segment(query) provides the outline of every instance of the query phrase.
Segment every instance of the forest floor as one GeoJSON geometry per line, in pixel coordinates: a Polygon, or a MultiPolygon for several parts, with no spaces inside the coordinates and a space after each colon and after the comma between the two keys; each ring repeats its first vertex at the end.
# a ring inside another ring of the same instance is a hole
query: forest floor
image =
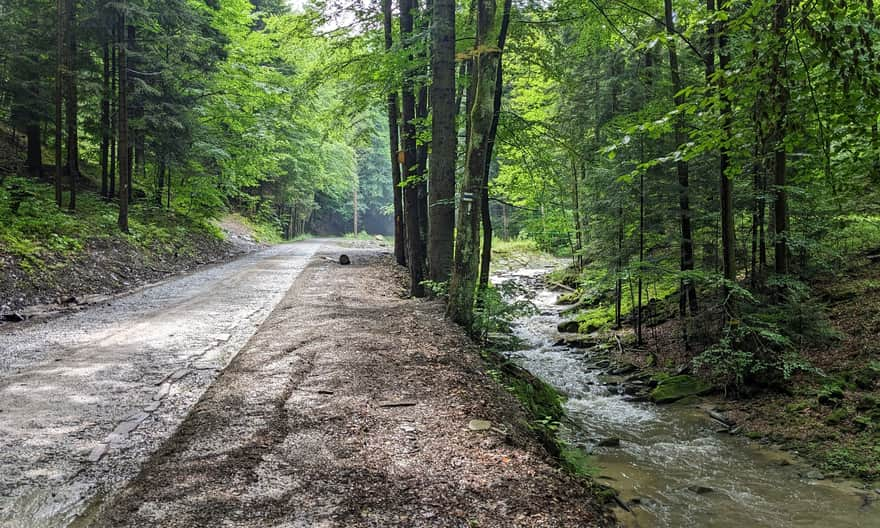
{"type": "Polygon", "coordinates": [[[530,420],[516,399],[487,374],[478,350],[460,329],[446,320],[440,302],[405,298],[405,278],[384,249],[364,241],[345,241],[344,247],[324,246],[324,258],[313,259],[259,330],[207,391],[171,439],[144,466],[141,472],[121,493],[94,512],[94,526],[119,527],[262,526],[319,527],[572,527],[605,526],[609,522],[587,485],[559,468],[527,427],[530,420]],[[351,256],[353,265],[343,267],[331,261],[342,251],[351,256]]]}

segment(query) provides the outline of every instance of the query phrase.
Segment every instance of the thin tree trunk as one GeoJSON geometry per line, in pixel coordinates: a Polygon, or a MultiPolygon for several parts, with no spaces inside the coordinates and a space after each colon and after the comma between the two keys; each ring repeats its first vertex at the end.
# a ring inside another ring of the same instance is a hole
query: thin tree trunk
{"type": "Polygon", "coordinates": [[[622,207],[618,207],[618,221],[617,246],[618,246],[616,267],[617,275],[615,290],[615,325],[617,329],[622,328],[622,264],[623,242],[624,233],[623,220],[623,211],[622,207]]]}
{"type": "MultiPolygon", "coordinates": [[[[128,208],[130,179],[129,174],[128,115],[128,109],[127,98],[128,94],[127,77],[127,54],[124,39],[120,38],[119,59],[118,68],[119,72],[118,135],[119,179],[119,211],[118,224],[121,231],[128,233],[128,208]]],[[[120,20],[120,36],[124,34],[125,22],[126,15],[125,10],[124,4],[120,20]]]]}
{"type": "Polygon", "coordinates": [[[156,204],[161,207],[164,194],[164,187],[166,174],[166,164],[163,156],[160,156],[157,172],[157,181],[156,204]]]}
{"type": "Polygon", "coordinates": [[[404,173],[407,177],[407,183],[404,189],[404,208],[407,244],[407,262],[410,272],[410,294],[416,297],[424,297],[424,255],[422,251],[423,241],[421,235],[421,227],[419,199],[419,186],[416,182],[419,165],[415,123],[416,111],[416,101],[413,71],[411,65],[414,59],[412,52],[413,18],[414,3],[410,0],[400,0],[401,40],[405,49],[409,49],[407,70],[404,76],[402,99],[404,162],[404,173]]]}
{"type": "Polygon", "coordinates": [[[573,218],[575,230],[575,260],[578,270],[583,269],[583,235],[581,226],[580,203],[580,188],[579,181],[580,171],[576,162],[572,160],[572,185],[573,207],[573,218]]]}
{"type": "Polygon", "coordinates": [[[76,4],[74,0],[67,0],[66,17],[67,22],[66,41],[66,72],[65,90],[67,138],[67,170],[70,188],[69,209],[73,212],[76,208],[77,182],[79,175],[78,124],[78,109],[77,66],[76,61],[77,49],[76,26],[76,4]]]}
{"type": "MultiPolygon", "coordinates": [[[[503,89],[503,64],[499,56],[497,63],[497,71],[495,79],[493,97],[493,108],[492,119],[487,139],[485,163],[480,193],[481,205],[481,222],[483,230],[483,237],[479,281],[480,288],[488,287],[491,264],[493,230],[489,205],[489,184],[490,170],[493,157],[496,136],[499,123],[503,89]]],[[[504,1],[498,36],[498,50],[504,50],[509,25],[511,5],[511,0],[504,1]]]]}
{"type": "Polygon", "coordinates": [[[110,154],[108,178],[108,192],[107,196],[108,200],[116,199],[117,149],[118,101],[117,81],[118,63],[118,31],[115,24],[112,31],[111,68],[110,76],[111,78],[111,86],[109,95],[110,103],[110,143],[109,150],[110,154]]]}
{"type": "MultiPolygon", "coordinates": [[[[733,194],[732,183],[728,173],[730,166],[730,148],[727,143],[732,136],[731,102],[727,90],[727,83],[722,79],[718,85],[721,90],[721,118],[724,138],[720,153],[719,171],[720,175],[721,227],[723,273],[726,280],[731,281],[736,281],[735,244],[735,233],[733,211],[733,194]]],[[[728,69],[730,58],[728,46],[727,23],[723,21],[718,23],[719,27],[718,36],[719,67],[723,73],[728,69]]],[[[729,11],[728,1],[724,1],[719,7],[723,10],[729,11]]]]}
{"type": "MultiPolygon", "coordinates": [[[[772,94],[775,104],[774,113],[775,117],[774,132],[774,272],[781,275],[788,273],[788,255],[787,242],[788,220],[786,184],[787,156],[785,149],[786,123],[789,95],[784,81],[787,77],[787,69],[784,63],[783,51],[780,49],[774,54],[772,70],[772,94]]],[[[773,33],[779,41],[777,47],[781,48],[782,41],[785,37],[786,24],[789,11],[789,0],[777,0],[774,10],[773,27],[773,33]]]]}
{"type": "MultiPolygon", "coordinates": [[[[398,116],[399,108],[396,88],[387,94],[387,106],[392,174],[394,218],[394,251],[396,262],[402,266],[406,265],[406,244],[401,183],[401,167],[398,116]]],[[[393,46],[391,0],[382,0],[382,6],[384,22],[385,50],[390,51],[393,46]]]]}
{"type": "Polygon", "coordinates": [[[457,147],[455,76],[455,4],[454,0],[434,0],[431,29],[432,49],[431,63],[432,81],[430,92],[432,111],[432,150],[430,159],[429,182],[428,243],[427,248],[429,278],[433,281],[440,282],[448,280],[452,263],[455,216],[454,194],[457,147]]]}
{"type": "Polygon", "coordinates": [[[105,40],[102,45],[102,59],[103,66],[102,89],[101,112],[101,137],[100,152],[101,174],[101,196],[107,198],[109,189],[108,182],[109,172],[110,122],[110,52],[110,44],[108,40],[105,40]]]}
{"type": "MultiPolygon", "coordinates": [[[[690,208],[689,203],[689,167],[687,162],[682,159],[676,162],[679,192],[680,232],[681,239],[680,246],[680,270],[684,273],[694,270],[694,255],[690,208]]],[[[668,47],[670,72],[673,88],[673,104],[679,109],[684,103],[684,96],[680,94],[683,88],[675,40],[675,26],[672,0],[664,0],[664,12],[665,24],[668,37],[668,47]]],[[[681,279],[680,286],[679,313],[682,317],[686,317],[688,306],[692,315],[698,311],[696,288],[690,279],[681,279]]],[[[674,124],[674,138],[676,149],[681,149],[687,140],[684,130],[686,125],[683,111],[676,118],[674,124]]]]}
{"type": "Polygon", "coordinates": [[[42,151],[41,128],[39,122],[31,122],[26,125],[25,130],[27,138],[27,158],[26,165],[28,173],[35,178],[43,178],[42,151]]]}
{"type": "Polygon", "coordinates": [[[64,49],[65,4],[67,0],[56,0],[57,12],[56,68],[55,91],[55,146],[55,199],[58,207],[62,207],[62,191],[63,169],[62,151],[63,131],[62,109],[63,103],[64,49]]]}
{"type": "Polygon", "coordinates": [[[359,219],[358,202],[359,180],[357,176],[355,177],[353,192],[353,232],[356,238],[359,231],[359,219]]]}
{"type": "MultiPolygon", "coordinates": [[[[141,148],[141,132],[139,128],[135,128],[131,126],[131,120],[127,119],[129,128],[126,176],[127,182],[127,193],[129,204],[134,201],[133,191],[134,183],[134,175],[142,176],[140,168],[136,163],[140,163],[139,149],[141,148]]],[[[131,89],[130,82],[127,97],[127,104],[128,112],[135,118],[142,117],[142,109],[139,102],[131,89]]],[[[127,49],[129,53],[136,51],[136,29],[134,25],[127,25],[127,49]]],[[[127,59],[126,69],[129,68],[127,59]]],[[[128,72],[125,77],[128,78],[128,72]]]]}

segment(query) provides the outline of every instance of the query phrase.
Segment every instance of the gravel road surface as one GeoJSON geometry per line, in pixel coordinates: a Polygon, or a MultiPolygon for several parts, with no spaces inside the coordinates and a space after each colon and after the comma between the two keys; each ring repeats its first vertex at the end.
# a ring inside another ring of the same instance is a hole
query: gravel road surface
{"type": "Polygon", "coordinates": [[[172,434],[217,375],[253,335],[321,245],[318,240],[278,246],[220,265],[164,282],[100,306],[44,322],[0,327],[0,527],[65,527],[94,502],[121,487],[135,475],[143,462],[172,434]]]}

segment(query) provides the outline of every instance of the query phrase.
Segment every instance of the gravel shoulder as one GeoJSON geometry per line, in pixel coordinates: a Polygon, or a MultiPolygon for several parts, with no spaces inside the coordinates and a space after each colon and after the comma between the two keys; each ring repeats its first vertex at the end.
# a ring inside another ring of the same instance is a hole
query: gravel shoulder
{"type": "Polygon", "coordinates": [[[609,525],[589,489],[557,467],[526,426],[528,419],[515,399],[487,375],[478,351],[459,328],[445,320],[439,302],[403,298],[404,277],[386,253],[363,244],[343,248],[325,246],[326,256],[336,258],[341,250],[352,256],[353,265],[341,267],[329,258],[314,258],[259,330],[210,387],[171,438],[144,465],[139,475],[114,497],[79,521],[81,526],[114,527],[504,527],[581,527],[609,525]],[[476,419],[492,421],[490,430],[471,431],[467,424],[476,419]]]}

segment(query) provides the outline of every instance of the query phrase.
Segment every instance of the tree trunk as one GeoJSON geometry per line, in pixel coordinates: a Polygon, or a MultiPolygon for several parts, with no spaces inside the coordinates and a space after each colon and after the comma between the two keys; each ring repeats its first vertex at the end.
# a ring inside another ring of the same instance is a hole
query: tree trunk
{"type": "MultiPolygon", "coordinates": [[[[128,210],[130,175],[128,132],[128,109],[127,98],[128,94],[127,77],[127,53],[125,40],[120,37],[118,68],[119,72],[118,135],[119,181],[119,209],[118,224],[121,231],[128,233],[128,210]]],[[[125,5],[120,18],[120,36],[124,34],[125,22],[125,5]]]]}
{"type": "MultiPolygon", "coordinates": [[[[676,164],[679,192],[680,232],[681,237],[680,248],[680,271],[686,273],[694,269],[694,257],[693,242],[689,201],[689,167],[687,161],[679,160],[676,164]]],[[[669,65],[673,89],[673,104],[679,109],[684,103],[684,97],[680,93],[683,88],[675,40],[675,26],[672,0],[664,0],[664,17],[668,40],[669,65]]],[[[698,311],[696,288],[690,279],[681,279],[680,286],[679,313],[682,317],[686,316],[688,307],[692,315],[698,311]]],[[[686,142],[684,113],[680,113],[676,118],[674,124],[674,138],[676,149],[681,149],[686,142]]]]}
{"type": "Polygon", "coordinates": [[[427,246],[429,278],[433,281],[440,282],[448,280],[452,263],[455,216],[454,194],[457,147],[455,76],[455,4],[454,0],[434,0],[431,30],[432,44],[432,81],[430,94],[432,110],[432,151],[430,159],[429,186],[428,242],[427,246]]]}
{"type": "MultiPolygon", "coordinates": [[[[715,85],[719,91],[721,103],[719,112],[723,132],[719,158],[719,189],[722,257],[722,270],[724,278],[729,281],[736,281],[735,254],[735,239],[732,196],[732,184],[728,174],[730,166],[730,148],[728,144],[732,131],[731,105],[724,76],[720,74],[720,79],[715,79],[715,43],[717,38],[718,65],[722,73],[727,69],[730,59],[728,47],[727,27],[726,20],[709,24],[708,35],[709,48],[706,58],[706,73],[708,82],[715,85]]],[[[707,0],[707,9],[711,15],[716,9],[715,0],[707,0]]],[[[720,0],[717,8],[723,10],[729,9],[726,0],[720,0]]]]}
{"type": "MultiPolygon", "coordinates": [[[[399,158],[400,148],[398,118],[399,113],[397,91],[392,89],[387,96],[387,106],[389,129],[390,150],[392,173],[394,220],[394,252],[397,263],[402,266],[406,264],[406,244],[401,183],[401,162],[399,158]]],[[[382,6],[384,22],[385,46],[386,52],[393,48],[392,25],[391,0],[382,0],[382,6]]]]}
{"type": "Polygon", "coordinates": [[[356,238],[359,231],[359,219],[358,202],[359,180],[356,174],[355,179],[353,193],[353,232],[356,238]]]}
{"type": "MultiPolygon", "coordinates": [[[[493,109],[492,120],[488,135],[484,170],[481,188],[481,221],[483,229],[483,240],[481,258],[479,282],[480,288],[488,287],[491,264],[493,230],[489,205],[489,184],[490,172],[493,156],[496,136],[499,123],[503,89],[503,65],[499,56],[493,94],[493,109]]],[[[511,0],[505,0],[502,13],[498,37],[498,50],[504,50],[509,24],[511,5],[511,0]]]]}
{"type": "Polygon", "coordinates": [[[477,285],[480,247],[479,230],[481,218],[481,203],[480,194],[486,167],[491,128],[494,114],[496,85],[501,54],[498,37],[501,29],[501,21],[494,0],[477,0],[477,31],[474,53],[474,95],[472,107],[469,111],[470,128],[462,187],[461,203],[457,215],[457,239],[449,290],[447,313],[453,320],[472,330],[475,290],[477,285]]]}
{"type": "Polygon", "coordinates": [[[401,40],[405,48],[410,50],[407,58],[408,64],[404,77],[402,96],[404,169],[406,180],[404,191],[404,207],[406,234],[407,262],[410,272],[410,294],[416,297],[424,297],[424,260],[419,201],[419,186],[417,181],[419,165],[415,123],[416,111],[416,102],[414,80],[415,73],[411,65],[414,58],[412,53],[413,17],[414,3],[410,0],[400,0],[401,40]]]}
{"type": "Polygon", "coordinates": [[[160,156],[157,172],[157,182],[156,203],[160,208],[162,205],[162,201],[164,193],[164,187],[166,172],[166,165],[164,157],[160,156]]]}
{"type": "Polygon", "coordinates": [[[54,97],[55,107],[55,200],[58,207],[62,207],[62,190],[63,168],[62,152],[63,130],[62,110],[63,102],[64,48],[65,4],[67,0],[56,0],[57,10],[56,68],[55,91],[54,97]]]}
{"type": "Polygon", "coordinates": [[[777,47],[778,51],[774,54],[772,69],[772,96],[774,100],[774,110],[775,122],[773,126],[774,132],[774,231],[774,272],[781,275],[788,273],[788,255],[787,242],[788,220],[786,184],[787,156],[785,148],[786,124],[789,97],[788,90],[784,83],[787,73],[782,49],[782,41],[785,37],[787,19],[789,12],[789,0],[777,0],[774,10],[773,33],[778,42],[777,47]]]}
{"type": "Polygon", "coordinates": [[[109,150],[110,154],[108,176],[109,181],[107,198],[111,200],[116,198],[117,150],[118,99],[117,88],[118,55],[117,44],[117,29],[115,25],[112,31],[111,66],[110,76],[111,78],[111,84],[109,96],[110,102],[110,118],[109,137],[110,141],[109,150]]]}
{"type": "Polygon", "coordinates": [[[101,137],[100,152],[101,174],[101,196],[107,198],[109,189],[108,183],[109,171],[110,125],[110,77],[111,73],[110,68],[110,43],[106,39],[102,46],[103,71],[102,84],[101,117],[101,137]]]}
{"type": "MultiPolygon", "coordinates": [[[[131,120],[128,119],[129,132],[128,137],[129,149],[127,157],[127,167],[126,172],[128,201],[133,203],[134,195],[133,197],[134,176],[143,177],[142,171],[143,163],[143,140],[141,126],[137,120],[134,127],[131,126],[131,120]]],[[[127,106],[132,117],[138,120],[143,117],[143,111],[142,104],[134,94],[129,83],[128,97],[127,106]]],[[[134,25],[129,25],[127,28],[127,47],[129,52],[134,52],[136,49],[136,29],[134,25]]]]}
{"type": "Polygon", "coordinates": [[[572,195],[573,217],[575,232],[575,262],[578,270],[583,269],[583,235],[581,227],[580,200],[580,187],[579,183],[580,175],[580,171],[576,161],[572,161],[572,195]]]}
{"type": "Polygon", "coordinates": [[[34,121],[27,124],[25,130],[27,138],[27,155],[26,164],[27,172],[34,178],[43,178],[42,151],[42,147],[41,130],[39,122],[34,121]]]}
{"type": "Polygon", "coordinates": [[[66,15],[66,21],[67,29],[65,33],[66,40],[65,91],[67,138],[67,170],[70,188],[69,210],[74,211],[76,207],[77,182],[79,175],[78,126],[78,108],[77,67],[76,61],[77,49],[76,26],[76,4],[74,0],[67,0],[66,15]]]}

